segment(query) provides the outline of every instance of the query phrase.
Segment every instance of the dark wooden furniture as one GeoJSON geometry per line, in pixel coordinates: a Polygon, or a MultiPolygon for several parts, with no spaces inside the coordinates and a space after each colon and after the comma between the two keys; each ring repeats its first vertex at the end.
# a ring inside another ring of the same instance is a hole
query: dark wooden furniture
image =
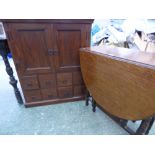
{"type": "Polygon", "coordinates": [[[3,20],[4,27],[8,38],[8,42],[12,52],[13,58],[26,102],[25,103],[26,106],[42,105],[63,102],[80,100],[84,98],[85,88],[82,78],[80,69],[79,54],[79,48],[91,45],[90,44],[90,38],[91,24],[94,20],[3,20]]]}
{"type": "Polygon", "coordinates": [[[104,46],[102,47],[97,47],[85,48],[81,49],[80,55],[81,67],[83,78],[89,93],[87,93],[87,106],[90,97],[89,92],[92,97],[91,101],[93,106],[93,111],[95,111],[96,104],[100,107],[110,116],[131,134],[148,134],[151,127],[154,121],[155,109],[155,54],[139,51],[113,47],[104,46]],[[139,128],[134,132],[127,126],[128,120],[134,121],[138,120],[142,120],[139,128]]]}
{"type": "Polygon", "coordinates": [[[7,56],[10,51],[8,45],[7,40],[5,39],[0,39],[0,55],[2,56],[4,63],[6,67],[6,71],[9,76],[10,80],[10,81],[9,83],[13,86],[15,95],[18,102],[18,103],[22,104],[23,102],[20,92],[17,86],[17,81],[14,76],[13,74],[13,70],[12,67],[11,67],[7,56]]]}

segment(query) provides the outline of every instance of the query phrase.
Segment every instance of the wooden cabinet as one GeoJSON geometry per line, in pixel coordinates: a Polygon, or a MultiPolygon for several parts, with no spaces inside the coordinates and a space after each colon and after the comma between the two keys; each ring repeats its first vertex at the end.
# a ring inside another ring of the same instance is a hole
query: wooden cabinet
{"type": "Polygon", "coordinates": [[[91,24],[94,20],[3,20],[4,25],[8,39],[9,44],[13,57],[13,58],[19,78],[25,99],[25,105],[27,106],[42,105],[62,102],[79,100],[84,98],[85,88],[82,77],[80,68],[79,53],[79,48],[83,47],[90,46],[90,36],[91,24]]]}

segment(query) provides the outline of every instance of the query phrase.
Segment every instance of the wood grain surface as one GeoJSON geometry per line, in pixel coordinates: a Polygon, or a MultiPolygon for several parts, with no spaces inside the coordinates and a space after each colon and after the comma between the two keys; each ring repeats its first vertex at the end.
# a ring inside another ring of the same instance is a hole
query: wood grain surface
{"type": "Polygon", "coordinates": [[[17,72],[24,96],[25,100],[25,106],[30,106],[51,104],[74,101],[83,99],[85,94],[84,91],[84,85],[81,74],[80,67],[79,48],[83,47],[90,46],[90,41],[91,23],[94,21],[86,19],[86,20],[58,19],[38,19],[40,20],[35,19],[33,20],[29,19],[17,20],[19,19],[12,20],[2,20],[3,22],[6,33],[8,40],[10,51],[11,51],[17,72]]]}
{"type": "Polygon", "coordinates": [[[120,118],[131,120],[140,120],[155,115],[155,66],[154,68],[155,60],[155,54],[142,52],[140,51],[129,50],[122,48],[100,47],[93,47],[91,48],[84,48],[80,50],[80,59],[81,67],[83,78],[87,88],[91,94],[98,104],[102,107],[108,112],[120,118]]]}

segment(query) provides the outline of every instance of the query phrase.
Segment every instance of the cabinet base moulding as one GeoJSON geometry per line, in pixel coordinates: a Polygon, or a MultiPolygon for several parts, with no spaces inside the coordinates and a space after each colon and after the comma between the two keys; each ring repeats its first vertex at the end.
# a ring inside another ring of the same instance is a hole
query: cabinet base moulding
{"type": "Polygon", "coordinates": [[[64,99],[60,99],[48,100],[33,102],[25,103],[25,107],[28,107],[26,108],[30,107],[39,106],[48,105],[57,104],[65,102],[68,103],[69,102],[73,102],[83,100],[85,99],[85,96],[81,97],[82,96],[78,97],[73,97],[64,99]]]}

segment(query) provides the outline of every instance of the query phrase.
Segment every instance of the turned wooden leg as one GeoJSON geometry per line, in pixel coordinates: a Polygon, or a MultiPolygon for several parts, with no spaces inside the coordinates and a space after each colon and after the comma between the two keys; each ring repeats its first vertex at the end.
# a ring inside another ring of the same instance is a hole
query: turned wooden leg
{"type": "Polygon", "coordinates": [[[13,73],[13,71],[8,60],[7,55],[4,51],[2,54],[1,52],[2,57],[6,67],[6,71],[9,76],[10,80],[10,82],[9,83],[13,86],[16,98],[18,102],[18,103],[22,104],[23,102],[20,92],[17,86],[17,81],[14,76],[13,73]]]}
{"type": "Polygon", "coordinates": [[[150,129],[151,129],[152,126],[154,121],[154,117],[149,118],[144,120],[143,119],[139,127],[136,132],[137,135],[143,135],[148,134],[150,129]]]}
{"type": "Polygon", "coordinates": [[[126,127],[128,122],[128,120],[120,119],[120,124],[122,127],[126,127]]]}
{"type": "Polygon", "coordinates": [[[92,97],[92,111],[95,112],[96,112],[96,102],[92,97]]]}
{"type": "Polygon", "coordinates": [[[86,92],[86,106],[90,105],[89,104],[89,102],[90,94],[88,90],[86,92]]]}
{"type": "Polygon", "coordinates": [[[145,134],[149,134],[149,132],[151,128],[153,125],[154,121],[154,117],[153,116],[150,122],[150,124],[145,134]]]}

